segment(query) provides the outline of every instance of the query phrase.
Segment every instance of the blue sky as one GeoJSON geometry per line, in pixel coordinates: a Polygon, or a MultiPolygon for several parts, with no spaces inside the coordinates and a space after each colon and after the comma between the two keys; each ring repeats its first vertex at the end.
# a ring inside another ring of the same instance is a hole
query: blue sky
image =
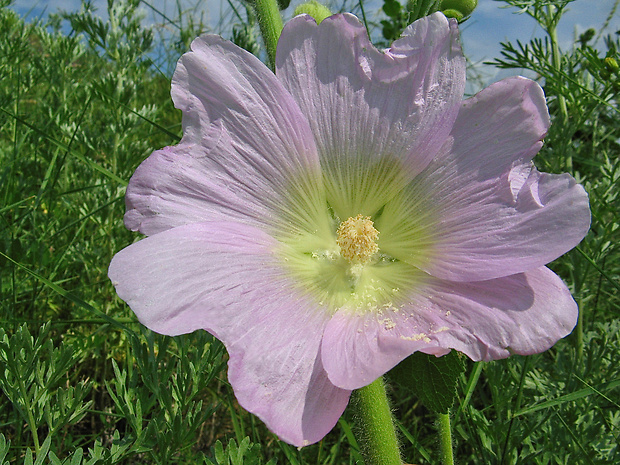
{"type": "MultiPolygon", "coordinates": [[[[499,55],[501,41],[513,41],[520,40],[526,42],[536,36],[542,36],[543,32],[528,15],[518,14],[516,8],[501,8],[506,4],[492,0],[479,0],[479,4],[471,18],[462,26],[462,41],[466,54],[473,63],[489,60],[499,55]]],[[[561,49],[568,50],[573,44],[576,36],[588,28],[593,27],[598,31],[611,11],[616,0],[577,0],[569,5],[569,10],[562,19],[558,32],[561,49]]],[[[30,18],[62,9],[71,11],[80,9],[80,0],[16,0],[11,7],[24,16],[30,10],[30,18]]],[[[186,8],[193,10],[195,15],[204,15],[204,19],[216,29],[219,19],[230,17],[230,9],[226,0],[181,0],[181,4],[186,8]]],[[[174,17],[176,0],[150,0],[151,4],[174,17]]],[[[484,71],[485,78],[490,82],[516,72],[512,71],[499,71],[485,66],[484,71]]],[[[610,33],[620,29],[620,7],[610,22],[610,33]]],[[[378,11],[376,5],[381,5],[381,0],[366,0],[366,12],[378,11]]],[[[105,16],[106,0],[93,0],[101,14],[105,16]]],[[[147,21],[156,21],[155,15],[145,7],[147,21]]],[[[341,5],[343,0],[333,0],[334,4],[341,5]]],[[[291,14],[293,8],[289,8],[286,13],[291,14]]]]}
{"type": "MultiPolygon", "coordinates": [[[[469,21],[464,24],[462,30],[462,41],[467,56],[474,62],[491,59],[499,56],[501,41],[509,41],[514,43],[518,40],[528,42],[535,37],[541,37],[545,34],[532,18],[524,14],[518,14],[517,8],[501,8],[505,3],[491,0],[479,0],[479,5],[469,21]]],[[[599,31],[612,10],[615,0],[577,0],[570,4],[559,25],[558,32],[558,38],[561,50],[569,50],[574,44],[576,37],[590,27],[599,31]]],[[[608,33],[612,33],[620,29],[620,7],[610,21],[608,33]]],[[[485,72],[491,74],[490,79],[495,80],[515,72],[508,70],[491,70],[486,67],[485,72]]],[[[603,45],[601,40],[598,45],[603,45]]]]}

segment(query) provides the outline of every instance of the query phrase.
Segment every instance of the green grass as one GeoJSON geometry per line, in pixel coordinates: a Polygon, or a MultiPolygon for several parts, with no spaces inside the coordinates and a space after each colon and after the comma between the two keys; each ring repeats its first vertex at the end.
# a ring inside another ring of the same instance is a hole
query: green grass
{"type": "MultiPolygon", "coordinates": [[[[28,463],[63,464],[353,464],[361,460],[351,429],[352,417],[347,411],[337,426],[321,443],[299,450],[281,442],[254,417],[240,409],[226,378],[226,354],[221,344],[203,331],[170,339],[144,329],[117,295],[107,277],[107,266],[115,253],[138,238],[123,227],[124,189],[134,170],[154,149],[177,143],[181,134],[180,113],[171,106],[169,77],[175,61],[205,25],[182,13],[175,20],[161,19],[168,28],[145,28],[136,13],[137,2],[116,3],[118,20],[112,28],[85,13],[50,18],[50,23],[26,23],[3,2],[0,7],[0,465],[28,463]],[[61,22],[73,31],[60,33],[61,22]]],[[[591,231],[578,248],[550,265],[569,285],[581,309],[580,322],[574,333],[545,354],[482,364],[466,363],[466,370],[457,383],[458,398],[452,410],[456,460],[464,464],[620,464],[620,249],[620,163],[619,74],[604,57],[617,57],[618,37],[605,29],[596,49],[593,40],[578,42],[554,62],[552,29],[545,41],[506,45],[497,67],[527,67],[541,75],[554,122],[536,163],[543,172],[571,172],[589,191],[593,218],[591,231]]],[[[394,385],[391,391],[405,457],[409,463],[438,463],[436,419],[409,390],[394,385]]],[[[228,21],[229,37],[258,54],[255,21],[238,2],[232,3],[239,14],[228,21]]],[[[540,2],[512,1],[507,3],[530,7],[530,13],[544,24],[540,2]]]]}

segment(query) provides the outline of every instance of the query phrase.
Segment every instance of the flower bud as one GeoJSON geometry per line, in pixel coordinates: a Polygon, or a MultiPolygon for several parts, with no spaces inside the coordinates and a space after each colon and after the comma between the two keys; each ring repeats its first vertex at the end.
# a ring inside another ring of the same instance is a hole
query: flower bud
{"type": "Polygon", "coordinates": [[[612,57],[606,57],[604,61],[605,65],[605,66],[610,73],[618,73],[619,68],[620,68],[618,63],[616,59],[612,57]]]}
{"type": "Polygon", "coordinates": [[[307,14],[311,16],[315,19],[316,23],[319,24],[326,18],[333,14],[326,6],[320,3],[315,0],[311,0],[307,2],[300,5],[295,8],[294,13],[295,16],[302,14],[307,14]]]}
{"type": "Polygon", "coordinates": [[[470,16],[478,4],[478,0],[442,0],[440,4],[440,9],[447,17],[451,17],[456,19],[460,22],[470,16]]]}
{"type": "Polygon", "coordinates": [[[586,45],[595,35],[596,34],[596,30],[592,28],[589,28],[583,33],[579,36],[579,43],[580,41],[582,47],[586,45]]]}

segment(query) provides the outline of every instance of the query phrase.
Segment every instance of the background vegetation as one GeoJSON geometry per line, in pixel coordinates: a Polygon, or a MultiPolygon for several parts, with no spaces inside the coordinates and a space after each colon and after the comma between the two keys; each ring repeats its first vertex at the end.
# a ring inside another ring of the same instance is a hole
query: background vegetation
{"type": "MultiPolygon", "coordinates": [[[[352,417],[346,412],[333,432],[316,445],[299,450],[282,443],[255,418],[239,408],[226,378],[226,354],[221,344],[203,331],[170,339],[143,329],[126,305],[118,299],[105,273],[114,253],[139,238],[122,226],[124,189],[134,169],[155,149],[178,142],[180,135],[180,113],[173,108],[169,95],[170,77],[176,60],[205,25],[180,9],[177,17],[146,28],[137,10],[139,0],[109,0],[109,22],[103,22],[87,7],[27,24],[9,8],[10,0],[0,0],[0,464],[299,464],[353,464],[361,460],[351,431],[352,417]]],[[[559,52],[555,30],[569,1],[507,0],[497,5],[509,4],[536,18],[548,35],[528,43],[507,43],[493,65],[504,68],[527,68],[536,74],[548,97],[553,123],[544,147],[535,160],[541,171],[572,173],[589,191],[593,216],[592,229],[580,246],[550,266],[566,280],[582,310],[575,333],[544,354],[482,364],[469,363],[457,386],[458,399],[452,410],[457,462],[467,464],[620,464],[620,272],[619,163],[620,145],[618,33],[603,25],[576,38],[573,48],[559,52]]],[[[438,463],[434,416],[405,388],[394,385],[392,391],[405,457],[411,463],[438,463]]],[[[243,3],[232,0],[233,16],[221,28],[225,36],[260,56],[255,19],[243,3]]],[[[387,42],[406,25],[407,5],[386,0],[378,23],[369,22],[376,42],[387,42]]],[[[361,3],[331,7],[361,13],[361,3]]]]}

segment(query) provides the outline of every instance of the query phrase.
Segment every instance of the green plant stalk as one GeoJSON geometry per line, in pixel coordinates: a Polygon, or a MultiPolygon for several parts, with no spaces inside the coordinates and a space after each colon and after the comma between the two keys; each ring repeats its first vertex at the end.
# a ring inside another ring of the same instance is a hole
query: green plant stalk
{"type": "Polygon", "coordinates": [[[35,454],[38,458],[41,448],[39,440],[37,428],[35,422],[34,416],[32,412],[33,411],[23,379],[20,376],[18,382],[20,393],[24,401],[25,406],[28,418],[28,426],[30,430],[33,437],[33,441],[35,450],[35,454]]]}
{"type": "Polygon", "coordinates": [[[360,450],[366,465],[402,465],[401,457],[390,406],[388,400],[383,379],[379,378],[369,385],[354,391],[352,395],[351,404],[356,422],[355,435],[360,446],[360,450]]]}
{"type": "Polygon", "coordinates": [[[583,325],[583,311],[584,305],[583,298],[580,298],[578,305],[578,317],[577,324],[575,330],[576,336],[577,354],[577,358],[580,363],[583,359],[584,344],[583,325]]]}
{"type": "Polygon", "coordinates": [[[360,0],[359,3],[360,8],[364,25],[364,26],[369,37],[371,36],[367,20],[363,3],[363,0],[360,0]]]}
{"type": "Polygon", "coordinates": [[[450,418],[450,414],[449,412],[445,414],[438,414],[439,425],[440,445],[441,458],[444,465],[454,465],[453,449],[452,444],[451,422],[450,418]]]}
{"type": "Polygon", "coordinates": [[[465,389],[465,397],[459,406],[454,418],[456,423],[459,417],[459,416],[467,407],[470,401],[473,394],[475,388],[477,384],[483,368],[483,362],[476,362],[465,389]]]}
{"type": "MultiPolygon", "coordinates": [[[[548,27],[548,33],[551,40],[552,46],[552,60],[553,66],[556,71],[560,76],[561,68],[561,55],[559,49],[557,33],[557,21],[551,21],[548,27]]],[[[565,122],[568,118],[568,114],[565,97],[559,93],[558,97],[558,101],[560,108],[560,112],[562,117],[565,122]]],[[[552,12],[550,9],[549,14],[551,17],[552,12]]],[[[549,8],[554,8],[550,6],[549,8]]]]}
{"type": "MultiPolygon", "coordinates": [[[[548,30],[552,43],[552,54],[553,66],[557,73],[561,76],[561,54],[559,48],[557,34],[557,29],[555,24],[548,30]]],[[[558,101],[560,109],[560,113],[564,123],[568,120],[568,112],[565,98],[560,92],[558,95],[558,101]]]]}
{"type": "Polygon", "coordinates": [[[510,420],[501,458],[500,462],[501,464],[505,463],[505,460],[509,444],[510,444],[511,433],[514,421],[516,416],[515,413],[519,411],[521,407],[521,403],[523,398],[523,392],[525,383],[525,379],[529,371],[529,367],[531,359],[527,356],[525,356],[518,389],[517,396],[515,402],[514,407],[510,413],[510,420]]]}
{"type": "Polygon", "coordinates": [[[276,0],[255,0],[254,5],[261,32],[268,56],[271,68],[275,69],[275,61],[277,45],[283,26],[282,18],[279,11],[278,5],[276,0]]]}
{"type": "MultiPolygon", "coordinates": [[[[562,75],[561,64],[561,54],[559,49],[557,33],[557,24],[558,20],[552,18],[555,7],[553,6],[548,6],[547,13],[548,21],[547,28],[547,32],[551,41],[552,47],[552,61],[553,67],[558,77],[562,75]]],[[[568,111],[565,97],[559,91],[557,96],[560,113],[561,122],[564,126],[568,121],[568,111]]],[[[572,158],[569,154],[566,159],[566,169],[571,172],[573,167],[572,158]]]]}

